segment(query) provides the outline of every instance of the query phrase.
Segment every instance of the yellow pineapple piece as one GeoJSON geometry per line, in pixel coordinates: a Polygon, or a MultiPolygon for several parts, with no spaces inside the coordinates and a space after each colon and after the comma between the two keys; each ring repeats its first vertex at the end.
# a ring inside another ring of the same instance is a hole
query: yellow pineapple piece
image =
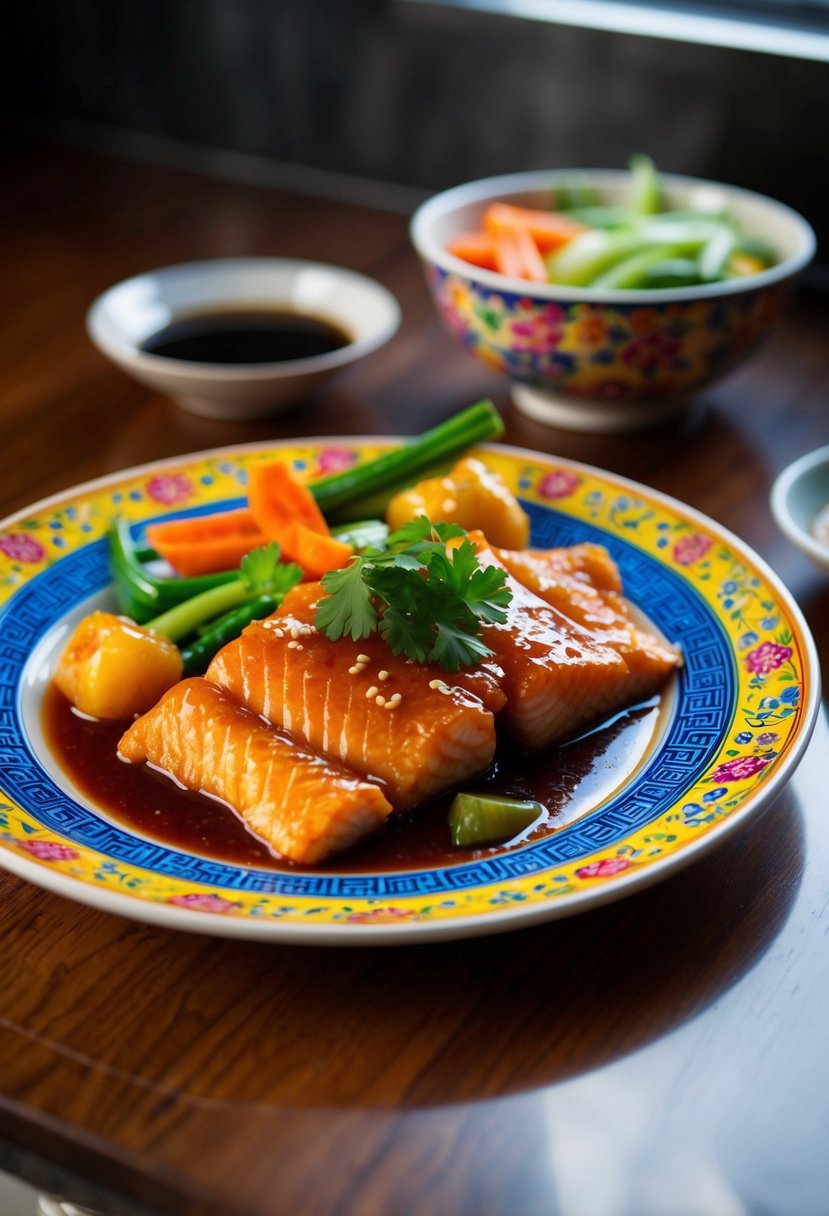
{"type": "Polygon", "coordinates": [[[178,682],[182,674],[182,660],[178,648],[166,638],[136,624],[127,618],[96,610],[80,621],[61,655],[54,677],[56,685],[81,712],[98,719],[126,719],[149,710],[166,690],[178,682]]]}
{"type": "Polygon", "coordinates": [[[447,477],[427,479],[393,497],[387,506],[387,521],[392,531],[422,514],[434,522],[454,522],[468,530],[481,530],[491,545],[511,549],[524,549],[529,543],[529,519],[500,475],[491,471],[479,459],[468,457],[458,462],[447,477]]]}

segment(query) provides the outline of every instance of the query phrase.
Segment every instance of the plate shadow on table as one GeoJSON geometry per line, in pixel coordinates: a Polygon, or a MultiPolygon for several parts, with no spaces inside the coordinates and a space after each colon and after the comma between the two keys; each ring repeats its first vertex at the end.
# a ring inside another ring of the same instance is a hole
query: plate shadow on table
{"type": "Polygon", "coordinates": [[[52,1063],[84,1057],[107,1085],[117,1076],[143,1090],[176,1095],[183,1103],[218,1110],[416,1109],[520,1094],[601,1067],[658,1039],[697,1015],[756,965],[787,919],[798,889],[804,861],[803,826],[799,805],[789,790],[758,821],[688,868],[647,890],[584,914],[515,932],[454,942],[383,948],[309,948],[182,935],[82,909],[68,932],[65,900],[43,893],[38,920],[39,954],[24,997],[2,1011],[33,1039],[48,1038],[52,1063]],[[102,976],[111,976],[130,1000],[117,1003],[102,995],[102,976]]]}
{"type": "MultiPolygon", "coordinates": [[[[590,1071],[649,1044],[700,1013],[757,963],[784,925],[799,888],[804,860],[802,818],[795,798],[787,793],[753,828],[676,876],[632,897],[582,915],[510,934],[394,951],[364,950],[357,955],[328,951],[304,956],[310,988],[320,979],[330,992],[322,1006],[333,1033],[344,1005],[352,1026],[365,1008],[366,1034],[351,1042],[350,1078],[332,1056],[333,1072],[320,1087],[328,1102],[341,1084],[343,1103],[411,1108],[480,1100],[530,1090],[590,1071]],[[394,1066],[385,1080],[381,1062],[386,1049],[394,1066]],[[382,1028],[379,1044],[372,1032],[371,1010],[382,1028]],[[400,1087],[407,1067],[411,1079],[400,1087]]],[[[313,1104],[312,1090],[291,1100],[313,1104]]]]}

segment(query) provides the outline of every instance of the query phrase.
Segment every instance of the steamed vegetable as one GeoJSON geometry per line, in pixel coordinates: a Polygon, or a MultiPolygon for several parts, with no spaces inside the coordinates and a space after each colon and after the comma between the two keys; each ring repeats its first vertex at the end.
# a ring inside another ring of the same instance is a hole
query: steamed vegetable
{"type": "Polygon", "coordinates": [[[149,709],[165,691],[181,678],[183,665],[178,648],[168,639],[136,625],[127,619],[107,612],[94,611],[79,622],[62,653],[54,675],[56,685],[75,707],[88,716],[104,720],[126,718],[149,709]]]}
{"type": "Polygon", "coordinates": [[[494,236],[506,233],[525,234],[531,238],[538,251],[546,253],[559,248],[566,244],[584,228],[583,224],[561,213],[530,209],[497,202],[488,207],[484,217],[484,229],[494,236]]]}
{"type": "Polygon", "coordinates": [[[140,624],[146,623],[163,612],[205,591],[233,581],[237,578],[237,570],[231,569],[212,574],[189,578],[159,576],[150,572],[145,563],[146,559],[156,556],[154,551],[140,550],[132,539],[128,520],[118,519],[109,532],[110,566],[114,589],[121,612],[140,624]]]}
{"type": "Polygon", "coordinates": [[[339,592],[325,599],[331,637],[346,618],[342,630],[362,637],[379,627],[392,647],[432,658],[453,670],[481,650],[478,620],[499,618],[503,579],[478,570],[471,544],[448,557],[438,534],[392,538],[392,549],[384,549],[389,530],[381,520],[368,520],[331,531],[324,512],[353,507],[368,494],[400,487],[478,442],[502,432],[501,419],[490,402],[481,402],[414,440],[365,464],[308,485],[299,481],[285,462],[265,462],[250,466],[248,507],[151,525],[147,529],[148,547],[135,544],[127,520],[117,520],[109,536],[114,590],[123,616],[94,612],[80,623],[61,659],[58,683],[75,706],[94,717],[115,718],[142,712],[182,675],[204,670],[215,653],[254,619],[273,613],[288,590],[303,578],[342,577],[339,592]],[[161,555],[179,573],[176,578],[155,573],[150,564],[161,555]],[[343,570],[357,547],[373,555],[343,570]],[[387,611],[378,622],[382,587],[387,611]],[[416,586],[408,576],[419,569],[416,586]],[[412,641],[402,636],[411,627],[412,641]],[[221,569],[232,562],[239,569],[221,569]]]}
{"type": "Polygon", "coordinates": [[[298,566],[280,562],[278,545],[270,544],[243,557],[239,570],[228,580],[203,590],[141,625],[126,617],[104,612],[92,612],[80,622],[60,657],[55,678],[58,687],[81,712],[100,719],[126,718],[146,711],[185,673],[204,669],[217,650],[254,618],[272,613],[289,589],[302,579],[302,571],[298,566]],[[206,627],[191,645],[180,651],[175,643],[194,634],[207,623],[206,627]]]}
{"type": "Polygon", "coordinates": [[[350,545],[331,536],[326,522],[316,502],[311,488],[297,480],[284,462],[269,462],[251,466],[248,478],[248,501],[252,516],[263,535],[279,544],[286,556],[297,561],[308,578],[317,579],[330,570],[339,569],[347,563],[353,551],[350,545]]]}
{"type": "Polygon", "coordinates": [[[510,549],[524,549],[529,543],[530,523],[529,518],[502,478],[474,457],[464,457],[445,477],[425,480],[391,498],[387,510],[387,522],[394,531],[420,516],[458,524],[465,529],[480,529],[492,545],[510,549]]]}
{"type": "Polygon", "coordinates": [[[638,155],[631,158],[628,196],[624,205],[603,205],[589,189],[564,187],[556,190],[556,209],[545,211],[497,201],[490,204],[483,215],[481,233],[463,233],[448,244],[448,252],[479,267],[524,280],[609,290],[648,290],[713,283],[758,272],[775,263],[775,252],[743,232],[721,198],[701,199],[697,208],[670,210],[665,204],[659,175],[650,157],[638,155]],[[544,273],[539,270],[538,257],[544,261],[544,273]]]}
{"type": "Polygon", "coordinates": [[[262,533],[251,511],[246,508],[147,525],[146,532],[148,543],[181,576],[196,576],[235,568],[248,552],[267,543],[268,537],[262,533]]]}
{"type": "MultiPolygon", "coordinates": [[[[314,498],[328,519],[335,518],[344,511],[355,512],[365,508],[365,501],[379,492],[385,492],[383,507],[388,493],[412,483],[420,476],[440,469],[478,443],[499,437],[503,432],[503,423],[492,402],[484,400],[473,405],[427,431],[419,437],[387,452],[372,460],[311,483],[314,498]]],[[[374,513],[365,509],[365,515],[374,513]]]]}
{"type": "Polygon", "coordinates": [[[540,804],[529,800],[519,800],[499,795],[460,793],[454,798],[448,814],[448,821],[453,845],[460,847],[483,845],[511,838],[528,828],[539,816],[543,809],[540,804]]]}

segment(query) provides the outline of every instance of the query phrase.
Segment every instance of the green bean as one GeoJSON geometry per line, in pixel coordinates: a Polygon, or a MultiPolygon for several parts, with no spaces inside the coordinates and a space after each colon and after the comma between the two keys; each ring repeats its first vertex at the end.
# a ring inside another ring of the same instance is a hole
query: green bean
{"type": "Polygon", "coordinates": [[[207,626],[194,641],[181,649],[184,676],[203,673],[218,650],[238,636],[251,621],[268,616],[277,608],[281,597],[263,594],[221,615],[207,626]]]}

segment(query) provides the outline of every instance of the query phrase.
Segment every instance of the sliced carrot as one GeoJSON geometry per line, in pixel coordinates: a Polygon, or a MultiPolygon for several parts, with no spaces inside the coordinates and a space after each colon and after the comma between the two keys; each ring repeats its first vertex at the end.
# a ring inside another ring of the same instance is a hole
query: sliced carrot
{"type": "Polygon", "coordinates": [[[188,577],[236,568],[246,554],[256,547],[267,543],[267,539],[259,529],[251,512],[246,507],[236,510],[149,525],[146,530],[148,543],[161,555],[178,574],[188,577]]]}
{"type": "Polygon", "coordinates": [[[522,231],[529,232],[541,253],[557,249],[566,244],[578,233],[585,230],[585,226],[560,213],[537,210],[497,202],[490,205],[485,213],[483,223],[485,231],[494,236],[508,232],[522,231]]]}
{"type": "Polygon", "coordinates": [[[259,533],[260,531],[249,508],[239,509],[183,519],[167,521],[148,525],[146,531],[149,542],[156,548],[156,541],[179,543],[188,542],[197,543],[204,540],[247,533],[259,533]]]}
{"type": "Polygon", "coordinates": [[[280,535],[272,537],[282,546],[283,556],[297,563],[303,570],[307,579],[313,580],[321,578],[325,573],[344,567],[353,555],[353,550],[351,546],[330,536],[325,536],[309,528],[301,522],[294,521],[287,525],[280,535]]]}
{"type": "Polygon", "coordinates": [[[257,533],[239,533],[234,538],[230,536],[205,540],[197,543],[183,542],[152,542],[155,549],[180,576],[189,577],[232,570],[238,567],[243,557],[252,550],[268,543],[268,539],[257,533]]]}
{"type": "Polygon", "coordinates": [[[543,259],[531,235],[524,228],[499,232],[494,238],[496,267],[502,274],[535,282],[549,282],[549,276],[543,259]]]}
{"type": "Polygon", "coordinates": [[[280,539],[276,534],[289,522],[300,522],[313,531],[325,536],[329,535],[329,528],[309,488],[293,476],[288,466],[283,462],[269,462],[250,466],[248,476],[248,499],[250,510],[258,528],[272,539],[280,539]]]}
{"type": "Polygon", "coordinates": [[[496,270],[494,243],[491,234],[483,232],[461,233],[451,241],[447,247],[448,252],[465,261],[484,269],[496,270]]]}
{"type": "Polygon", "coordinates": [[[340,568],[346,564],[353,552],[350,546],[331,537],[325,520],[309,488],[297,480],[283,461],[251,466],[248,479],[248,503],[256,524],[267,537],[280,545],[284,559],[298,562],[308,578],[319,578],[326,572],[340,568]]]}

